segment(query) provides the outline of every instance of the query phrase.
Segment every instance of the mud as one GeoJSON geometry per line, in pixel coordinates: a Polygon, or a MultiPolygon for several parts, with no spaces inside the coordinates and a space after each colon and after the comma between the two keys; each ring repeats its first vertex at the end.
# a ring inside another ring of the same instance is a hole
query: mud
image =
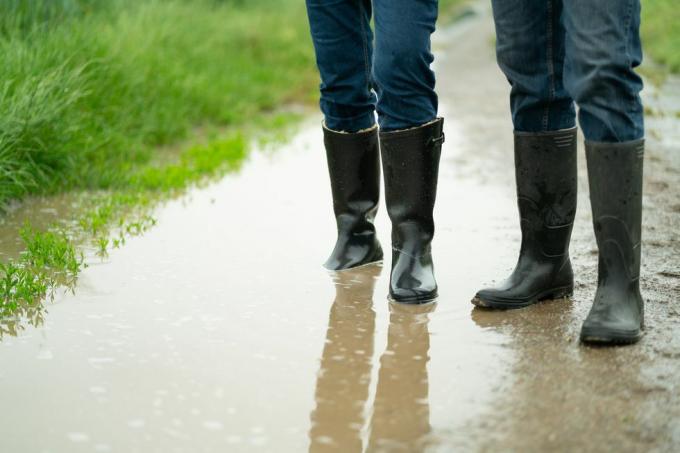
{"type": "MultiPolygon", "coordinates": [[[[578,332],[596,288],[596,246],[591,230],[584,157],[580,150],[580,206],[571,250],[578,280],[574,298],[553,301],[518,311],[500,313],[473,309],[470,300],[477,288],[511,271],[519,244],[512,166],[512,129],[508,115],[507,84],[494,64],[491,18],[484,8],[436,37],[439,90],[447,123],[436,214],[437,228],[434,251],[441,297],[436,305],[412,308],[387,303],[388,263],[331,275],[320,267],[335,237],[319,119],[313,116],[294,139],[276,153],[254,153],[241,172],[158,209],[158,226],[84,271],[75,295],[61,294],[48,306],[44,324],[4,338],[0,345],[0,450],[12,452],[388,451],[677,451],[680,447],[680,264],[678,258],[680,121],[674,114],[680,100],[672,101],[673,86],[647,90],[645,101],[661,113],[648,119],[649,141],[646,160],[643,289],[647,302],[647,334],[638,345],[616,349],[588,348],[578,344],[578,332]]],[[[376,221],[383,246],[389,245],[389,223],[383,207],[376,221]]]]}

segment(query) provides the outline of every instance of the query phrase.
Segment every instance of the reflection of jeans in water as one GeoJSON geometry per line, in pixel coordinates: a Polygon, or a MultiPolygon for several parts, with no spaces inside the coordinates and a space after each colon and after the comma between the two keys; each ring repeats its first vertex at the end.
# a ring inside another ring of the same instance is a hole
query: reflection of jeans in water
{"type": "MultiPolygon", "coordinates": [[[[315,392],[316,408],[311,412],[310,446],[309,451],[313,453],[330,451],[351,452],[364,451],[364,437],[367,412],[365,406],[368,400],[373,361],[375,318],[372,302],[375,282],[381,270],[380,266],[373,265],[334,274],[336,297],[330,311],[329,322],[315,392]]],[[[427,366],[429,359],[429,314],[436,306],[390,306],[387,348],[381,358],[374,404],[370,425],[370,435],[366,451],[423,451],[430,430],[429,391],[427,366]]]]}
{"type": "Polygon", "coordinates": [[[374,123],[377,109],[380,125],[384,131],[404,129],[421,125],[435,119],[437,112],[437,97],[434,91],[435,78],[430,66],[434,58],[430,49],[430,35],[434,31],[438,12],[438,0],[306,0],[312,36],[321,78],[321,106],[327,127],[334,130],[353,132],[371,127],[374,123]],[[375,19],[375,41],[370,25],[372,11],[375,19]]]}
{"type": "Polygon", "coordinates": [[[644,136],[643,111],[639,95],[642,85],[641,79],[633,70],[641,63],[642,55],[639,35],[640,13],[640,0],[492,0],[497,36],[497,56],[499,64],[512,86],[511,103],[513,121],[515,130],[533,132],[556,130],[573,127],[575,123],[574,100],[579,107],[579,121],[586,139],[591,141],[614,142],[636,140],[644,136]]]}

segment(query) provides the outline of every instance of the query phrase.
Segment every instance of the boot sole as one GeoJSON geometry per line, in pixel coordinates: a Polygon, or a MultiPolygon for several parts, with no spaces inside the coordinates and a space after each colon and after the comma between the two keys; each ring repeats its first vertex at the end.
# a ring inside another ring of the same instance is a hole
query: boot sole
{"type": "Polygon", "coordinates": [[[538,303],[543,301],[560,299],[573,296],[573,286],[569,286],[567,287],[563,287],[551,289],[543,292],[527,300],[488,298],[481,298],[478,294],[473,298],[471,302],[475,306],[483,308],[506,310],[524,308],[538,303]]]}
{"type": "Polygon", "coordinates": [[[636,343],[642,338],[643,334],[642,330],[632,331],[620,331],[603,328],[592,327],[588,328],[584,327],[581,331],[580,338],[581,342],[593,345],[623,345],[636,343]]]}
{"type": "Polygon", "coordinates": [[[323,266],[327,271],[332,272],[343,272],[350,271],[370,266],[377,264],[382,264],[383,262],[383,258],[382,258],[371,261],[370,261],[355,265],[355,266],[338,269],[333,269],[323,266]]]}
{"type": "Polygon", "coordinates": [[[390,302],[399,304],[410,305],[422,305],[431,304],[436,302],[438,298],[438,294],[434,293],[426,296],[419,297],[417,296],[405,298],[396,298],[390,294],[387,298],[390,302]]]}

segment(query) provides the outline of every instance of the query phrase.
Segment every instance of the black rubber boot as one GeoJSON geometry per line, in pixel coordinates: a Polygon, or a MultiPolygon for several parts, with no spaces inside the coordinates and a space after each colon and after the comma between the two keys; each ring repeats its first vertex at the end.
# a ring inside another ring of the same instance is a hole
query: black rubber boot
{"type": "Polygon", "coordinates": [[[392,223],[392,263],[389,294],[391,299],[397,302],[416,304],[431,302],[437,297],[437,285],[435,279],[431,251],[431,243],[434,233],[433,209],[435,203],[441,147],[444,140],[443,118],[419,127],[402,131],[380,132],[381,151],[384,172],[387,210],[392,223]]]}
{"type": "Polygon", "coordinates": [[[336,244],[330,256],[324,265],[327,269],[337,271],[351,268],[382,260],[383,253],[376,236],[375,226],[373,222],[377,211],[380,191],[380,164],[377,128],[367,131],[355,133],[344,133],[332,131],[324,126],[324,138],[338,234],[336,244]]]}
{"type": "Polygon", "coordinates": [[[644,325],[644,305],[639,286],[641,243],[642,191],[644,140],[617,144],[586,143],[586,151],[594,228],[599,250],[598,286],[593,305],[582,327],[581,340],[585,342],[611,344],[636,342],[641,338],[644,325]]]}
{"type": "Polygon", "coordinates": [[[558,131],[541,133],[515,132],[515,161],[517,193],[522,239],[518,262],[512,274],[497,286],[480,290],[471,302],[478,306],[499,309],[511,309],[524,307],[546,299],[554,299],[569,296],[573,293],[573,274],[569,254],[569,245],[577,203],[576,128],[558,131]]]}

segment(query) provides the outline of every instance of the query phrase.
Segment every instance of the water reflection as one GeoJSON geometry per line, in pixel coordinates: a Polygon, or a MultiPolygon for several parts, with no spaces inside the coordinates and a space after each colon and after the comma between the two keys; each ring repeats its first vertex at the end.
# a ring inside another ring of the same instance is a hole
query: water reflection
{"type": "Polygon", "coordinates": [[[380,369],[372,418],[368,451],[399,451],[408,452],[423,451],[430,429],[429,387],[427,367],[430,347],[429,315],[435,308],[435,304],[420,306],[406,306],[392,303],[390,307],[390,323],[388,331],[388,344],[380,360],[380,369]]]}
{"type": "Polygon", "coordinates": [[[0,343],[6,336],[14,337],[18,336],[22,331],[26,330],[27,326],[38,327],[43,326],[47,310],[40,299],[31,304],[23,302],[17,307],[12,309],[12,314],[6,314],[0,309],[0,343]]]}
{"type": "Polygon", "coordinates": [[[371,265],[356,269],[333,274],[336,291],[336,296],[330,311],[327,334],[316,385],[316,409],[311,413],[310,452],[341,451],[351,452],[362,451],[362,430],[365,424],[365,406],[368,399],[373,357],[375,322],[375,313],[372,306],[375,282],[381,271],[381,265],[371,265]]]}
{"type": "Polygon", "coordinates": [[[663,420],[643,420],[640,404],[630,405],[630,399],[638,395],[648,395],[656,389],[642,380],[641,369],[646,359],[640,348],[632,347],[614,349],[579,346],[578,335],[582,313],[575,313],[576,306],[569,298],[542,303],[522,310],[506,311],[492,311],[476,308],[471,313],[471,319],[480,327],[509,334],[513,339],[510,347],[516,351],[516,360],[513,369],[513,378],[488,415],[488,425],[494,427],[494,436],[487,438],[483,450],[494,450],[502,447],[508,451],[551,451],[558,449],[569,451],[604,450],[619,451],[643,451],[650,441],[650,432],[664,433],[663,420]]]}
{"type": "Polygon", "coordinates": [[[429,345],[428,314],[434,310],[434,305],[412,307],[391,304],[387,346],[381,357],[375,398],[371,410],[366,406],[369,398],[373,361],[375,323],[373,304],[374,287],[381,270],[380,264],[338,273],[333,276],[336,289],[336,296],[330,311],[328,329],[317,380],[315,398],[317,407],[311,412],[310,452],[336,451],[349,452],[374,451],[419,451],[430,431],[427,364],[429,360],[429,345]]]}

